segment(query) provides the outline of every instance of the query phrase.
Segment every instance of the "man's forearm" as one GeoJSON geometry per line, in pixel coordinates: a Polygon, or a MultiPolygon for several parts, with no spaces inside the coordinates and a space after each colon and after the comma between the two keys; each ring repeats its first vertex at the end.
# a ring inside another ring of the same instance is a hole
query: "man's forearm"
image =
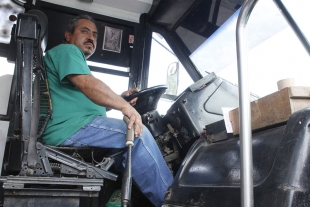
{"type": "Polygon", "coordinates": [[[123,110],[124,107],[130,107],[130,106],[123,98],[112,91],[109,86],[108,86],[104,83],[98,79],[90,75],[68,75],[67,78],[85,95],[91,100],[95,103],[102,106],[119,110],[123,110]]]}

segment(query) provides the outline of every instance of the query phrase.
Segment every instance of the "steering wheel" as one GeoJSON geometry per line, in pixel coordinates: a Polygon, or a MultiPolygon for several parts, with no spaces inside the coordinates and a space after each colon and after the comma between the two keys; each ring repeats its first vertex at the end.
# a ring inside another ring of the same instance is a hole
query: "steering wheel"
{"type": "Polygon", "coordinates": [[[166,91],[167,87],[166,85],[157,85],[159,86],[155,86],[148,88],[144,89],[138,92],[126,97],[122,97],[127,101],[129,101],[137,97],[138,97],[138,99],[135,106],[134,107],[138,112],[141,115],[146,113],[157,109],[157,105],[160,98],[162,94],[166,91]]]}

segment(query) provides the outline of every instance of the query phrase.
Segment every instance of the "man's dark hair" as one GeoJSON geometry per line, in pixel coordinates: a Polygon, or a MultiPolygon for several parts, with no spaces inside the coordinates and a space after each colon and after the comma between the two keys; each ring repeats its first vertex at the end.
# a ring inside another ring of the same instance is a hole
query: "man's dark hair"
{"type": "Polygon", "coordinates": [[[86,14],[82,14],[72,19],[69,23],[67,27],[66,31],[70,32],[72,34],[74,31],[78,23],[78,20],[83,19],[89,20],[90,21],[94,23],[95,25],[95,23],[94,19],[90,16],[86,14]]]}
{"type": "MultiPolygon", "coordinates": [[[[95,23],[94,19],[90,16],[86,14],[82,14],[75,17],[76,18],[71,19],[67,27],[66,31],[70,32],[72,35],[74,31],[77,26],[78,22],[78,20],[83,19],[89,20],[90,21],[94,23],[95,25],[95,23]]],[[[67,43],[66,39],[64,36],[63,43],[67,43]]]]}

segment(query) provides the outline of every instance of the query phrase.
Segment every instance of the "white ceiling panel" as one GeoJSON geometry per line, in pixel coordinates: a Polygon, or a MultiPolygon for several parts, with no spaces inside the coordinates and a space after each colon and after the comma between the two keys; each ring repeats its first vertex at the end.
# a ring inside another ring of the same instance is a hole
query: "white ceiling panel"
{"type": "Polygon", "coordinates": [[[90,12],[104,15],[133,22],[139,22],[140,15],[143,13],[147,13],[150,9],[152,4],[152,0],[95,0],[91,3],[86,1],[78,0],[43,0],[43,1],[55,4],[73,8],[90,12]]]}

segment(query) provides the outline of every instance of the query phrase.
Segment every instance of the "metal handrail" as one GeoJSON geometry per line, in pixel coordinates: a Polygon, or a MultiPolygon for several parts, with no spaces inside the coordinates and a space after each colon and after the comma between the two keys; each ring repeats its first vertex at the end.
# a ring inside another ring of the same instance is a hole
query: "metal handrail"
{"type": "MultiPolygon", "coordinates": [[[[239,95],[239,113],[240,139],[241,173],[241,207],[254,207],[253,188],[253,167],[252,144],[251,121],[250,96],[248,80],[248,73],[247,56],[248,51],[246,35],[246,28],[249,17],[252,11],[258,0],[246,0],[243,5],[238,17],[236,32],[237,53],[238,73],[239,95]]],[[[310,44],[284,5],[281,0],[274,0],[274,2],[280,9],[282,13],[306,50],[310,55],[310,44]]]]}
{"type": "Polygon", "coordinates": [[[238,73],[239,95],[239,109],[240,143],[241,169],[241,207],[254,207],[253,190],[253,169],[252,146],[251,119],[250,102],[250,96],[248,80],[248,76],[247,53],[248,51],[246,35],[246,28],[249,17],[254,7],[258,0],[246,0],[239,14],[236,29],[236,33],[238,73]]]}

